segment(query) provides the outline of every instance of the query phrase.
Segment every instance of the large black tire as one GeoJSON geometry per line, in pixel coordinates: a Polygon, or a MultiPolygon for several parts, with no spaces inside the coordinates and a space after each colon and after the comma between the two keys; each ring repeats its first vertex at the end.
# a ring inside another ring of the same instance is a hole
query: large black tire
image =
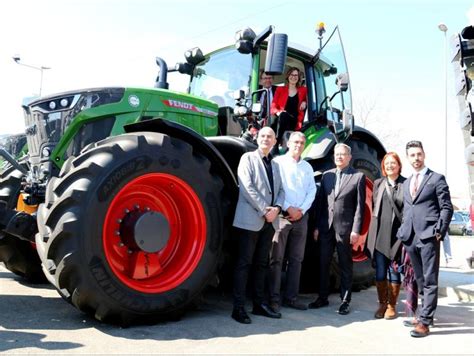
{"type": "MultiPolygon", "coordinates": [[[[381,176],[381,161],[378,157],[376,151],[366,143],[358,140],[350,140],[346,143],[352,148],[352,159],[351,163],[354,168],[364,173],[368,181],[367,185],[368,197],[371,198],[373,181],[381,176]]],[[[319,285],[319,260],[317,247],[312,238],[312,233],[314,229],[314,221],[309,221],[308,237],[302,271],[301,282],[301,289],[306,292],[313,292],[316,286],[319,285]]],[[[370,259],[365,255],[363,250],[353,251],[353,291],[365,289],[373,284],[374,280],[374,270],[370,259]]],[[[319,173],[315,176],[318,183],[323,172],[335,167],[333,157],[333,149],[325,158],[317,161],[311,162],[314,170],[319,173]]],[[[334,255],[330,269],[330,278],[331,288],[335,290],[339,289],[340,281],[340,270],[337,261],[337,254],[334,255]]],[[[364,221],[362,235],[366,235],[370,221],[371,212],[366,211],[364,215],[364,221]]],[[[372,208],[370,199],[366,201],[366,210],[372,208]]]]}
{"type": "Polygon", "coordinates": [[[223,183],[206,158],[185,142],[162,134],[149,132],[128,134],[106,139],[91,146],[77,158],[65,164],[58,178],[52,180],[47,189],[45,202],[38,210],[39,230],[37,237],[38,250],[48,277],[63,297],[79,309],[102,321],[124,325],[152,322],[181,313],[195,299],[214,276],[222,245],[223,235],[223,183]],[[168,236],[158,252],[146,253],[130,240],[130,224],[138,224],[138,217],[151,213],[159,214],[167,220],[169,229],[166,235],[161,228],[156,230],[157,239],[168,236]],[[142,206],[134,206],[138,201],[142,206]]]}
{"type": "MultiPolygon", "coordinates": [[[[41,267],[41,263],[35,248],[35,246],[31,243],[0,231],[0,262],[3,262],[8,270],[23,278],[30,283],[44,283],[46,280],[41,267]]],[[[6,202],[8,208],[12,209],[16,208],[17,202],[20,192],[23,174],[12,166],[8,165],[0,174],[0,200],[6,202]]]]}

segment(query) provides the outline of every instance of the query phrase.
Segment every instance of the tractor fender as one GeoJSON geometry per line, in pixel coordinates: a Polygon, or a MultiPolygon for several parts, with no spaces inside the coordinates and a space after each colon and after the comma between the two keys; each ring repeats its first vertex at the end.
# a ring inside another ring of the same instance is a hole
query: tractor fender
{"type": "MultiPolygon", "coordinates": [[[[322,158],[326,157],[336,144],[337,143],[333,134],[327,129],[322,135],[317,138],[309,151],[305,153],[305,159],[310,160],[322,159],[322,158]]],[[[367,143],[371,147],[376,150],[378,159],[382,159],[386,152],[385,148],[378,138],[372,133],[366,129],[355,125],[351,136],[349,137],[354,140],[358,140],[367,143]]]]}
{"type": "MultiPolygon", "coordinates": [[[[137,132],[156,132],[180,139],[190,144],[196,150],[208,158],[215,170],[219,172],[224,182],[226,188],[230,190],[232,195],[238,193],[238,185],[236,175],[220,150],[216,146],[220,147],[225,145],[215,145],[212,143],[215,138],[205,138],[193,130],[181,124],[162,119],[154,118],[123,126],[126,133],[137,132]]],[[[235,152],[241,151],[245,148],[236,142],[229,146],[233,147],[235,152]]]]}

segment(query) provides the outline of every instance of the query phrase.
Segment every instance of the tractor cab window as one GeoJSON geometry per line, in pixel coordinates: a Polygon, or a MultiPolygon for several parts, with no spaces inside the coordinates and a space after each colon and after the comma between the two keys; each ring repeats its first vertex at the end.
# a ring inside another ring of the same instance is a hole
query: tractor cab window
{"type": "Polygon", "coordinates": [[[251,68],[252,64],[252,59],[250,54],[244,55],[238,52],[232,47],[212,54],[202,63],[197,66],[194,70],[189,89],[190,94],[202,97],[215,102],[220,107],[235,107],[235,101],[232,94],[237,90],[244,90],[248,95],[249,89],[251,68]]]}

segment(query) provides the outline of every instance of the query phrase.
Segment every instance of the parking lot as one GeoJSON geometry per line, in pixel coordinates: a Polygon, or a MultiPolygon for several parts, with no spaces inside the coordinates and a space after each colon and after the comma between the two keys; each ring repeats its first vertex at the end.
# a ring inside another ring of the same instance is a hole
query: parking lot
{"type": "MultiPolygon", "coordinates": [[[[282,309],[283,319],[277,320],[254,316],[252,325],[241,325],[229,318],[232,306],[230,295],[213,292],[206,293],[203,302],[199,308],[188,313],[179,321],[153,325],[124,328],[103,324],[79,312],[63,300],[51,286],[47,285],[28,286],[4,268],[0,266],[0,353],[17,353],[137,354],[180,353],[192,354],[213,353],[268,353],[273,354],[300,353],[349,354],[359,353],[394,354],[474,354],[474,273],[467,265],[466,258],[474,248],[474,239],[470,237],[452,237],[451,242],[456,267],[446,268],[442,266],[440,274],[440,299],[434,327],[427,338],[417,339],[409,337],[409,329],[403,326],[401,317],[395,320],[374,320],[373,316],[376,292],[374,287],[354,294],[351,313],[346,316],[337,315],[338,299],[336,295],[330,297],[331,306],[318,310],[298,311],[290,309],[282,309]]],[[[302,299],[309,303],[315,295],[304,295],[302,299]]],[[[403,305],[398,309],[403,312],[403,305]]]]}

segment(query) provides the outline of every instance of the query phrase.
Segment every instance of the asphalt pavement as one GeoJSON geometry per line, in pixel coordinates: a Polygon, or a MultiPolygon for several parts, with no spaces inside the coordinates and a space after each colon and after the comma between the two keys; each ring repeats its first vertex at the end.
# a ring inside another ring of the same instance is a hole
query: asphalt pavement
{"type": "MultiPolygon", "coordinates": [[[[399,354],[474,354],[474,271],[468,264],[467,260],[474,250],[474,237],[452,237],[453,261],[446,267],[443,261],[440,271],[440,298],[434,325],[429,336],[422,339],[415,339],[409,336],[409,329],[401,325],[404,318],[403,294],[398,308],[400,317],[394,320],[376,320],[372,318],[376,307],[376,291],[374,287],[353,294],[350,314],[346,316],[337,315],[338,295],[330,295],[330,306],[319,310],[300,311],[282,308],[283,318],[278,320],[251,315],[253,323],[249,325],[240,325],[230,318],[232,304],[230,295],[214,292],[206,293],[202,304],[195,310],[189,312],[179,321],[162,323],[150,326],[138,326],[126,328],[103,324],[81,313],[63,300],[51,286],[45,285],[29,286],[0,265],[0,353],[17,354],[180,354],[399,354]]],[[[310,303],[315,295],[302,295],[301,300],[310,303]]]]}

